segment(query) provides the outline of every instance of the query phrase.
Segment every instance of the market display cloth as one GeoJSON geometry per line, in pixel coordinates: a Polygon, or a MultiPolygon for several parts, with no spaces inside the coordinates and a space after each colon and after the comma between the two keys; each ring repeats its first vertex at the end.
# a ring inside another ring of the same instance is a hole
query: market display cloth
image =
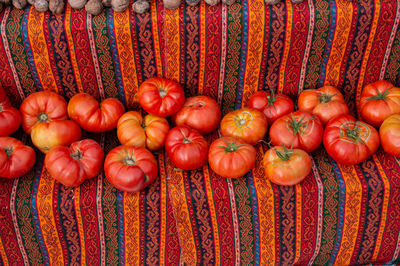
{"type": "MultiPolygon", "coordinates": [[[[177,172],[163,151],[157,155],[160,175],[156,182],[143,192],[135,194],[123,193],[112,187],[103,174],[77,188],[67,188],[54,181],[43,166],[43,155],[38,152],[36,166],[27,176],[14,180],[0,179],[0,264],[46,264],[91,265],[124,263],[130,265],[179,264],[268,265],[273,263],[294,264],[348,264],[372,262],[399,263],[400,241],[400,174],[399,159],[388,155],[381,150],[361,164],[353,166],[340,165],[330,158],[322,147],[313,153],[313,171],[300,185],[289,187],[273,185],[265,177],[260,161],[268,146],[259,143],[256,168],[243,178],[234,180],[220,178],[207,165],[195,171],[177,172]]],[[[131,10],[115,14],[110,8],[94,18],[82,10],[72,10],[68,5],[64,16],[37,12],[32,8],[21,10],[8,8],[0,14],[0,82],[16,106],[33,91],[52,90],[64,95],[68,99],[78,92],[87,92],[99,98],[117,97],[130,109],[138,109],[136,93],[140,84],[148,78],[159,75],[184,83],[187,96],[201,94],[212,96],[221,104],[223,113],[245,106],[249,98],[255,91],[273,89],[288,94],[294,99],[304,89],[333,85],[341,89],[354,116],[363,86],[379,79],[386,79],[398,85],[400,61],[400,4],[395,1],[305,1],[300,4],[284,3],[269,7],[261,0],[248,0],[228,7],[224,5],[210,6],[203,3],[197,7],[182,6],[176,10],[165,10],[161,1],[152,2],[150,14],[137,15],[131,10]]],[[[114,131],[106,134],[88,135],[101,143],[106,152],[119,145],[114,131]]],[[[29,144],[29,137],[19,132],[17,136],[29,144]]],[[[218,132],[206,137],[210,141],[218,137],[218,132]]]]}

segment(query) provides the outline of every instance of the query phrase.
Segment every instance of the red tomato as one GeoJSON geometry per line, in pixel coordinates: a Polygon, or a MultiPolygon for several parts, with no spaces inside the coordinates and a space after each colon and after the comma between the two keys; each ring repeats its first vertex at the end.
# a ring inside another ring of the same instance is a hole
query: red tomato
{"type": "Polygon", "coordinates": [[[330,120],[325,129],[323,140],[324,145],[327,152],[333,159],[342,164],[346,164],[350,165],[357,164],[365,160],[377,150],[379,146],[379,134],[375,128],[368,124],[357,120],[353,117],[349,115],[342,115],[330,120]]]}
{"type": "Polygon", "coordinates": [[[362,119],[366,122],[378,128],[386,118],[393,114],[400,113],[400,88],[394,87],[394,85],[387,81],[381,80],[374,83],[368,85],[363,89],[360,102],[360,114],[362,119]]]}
{"type": "Polygon", "coordinates": [[[303,110],[311,112],[319,118],[324,125],[331,119],[337,116],[344,114],[348,114],[349,110],[347,105],[344,100],[343,96],[339,90],[332,86],[325,86],[318,89],[312,89],[306,90],[300,93],[298,100],[298,104],[299,110],[303,110]]]}
{"type": "Polygon", "coordinates": [[[275,146],[267,151],[264,156],[263,161],[264,170],[267,177],[272,182],[278,185],[290,186],[295,185],[301,182],[304,178],[308,176],[311,171],[312,162],[310,156],[304,151],[300,149],[293,149],[289,150],[285,147],[279,146],[275,146]]]}
{"type": "Polygon", "coordinates": [[[256,152],[255,148],[251,145],[238,138],[230,137],[223,137],[216,140],[211,144],[210,149],[208,155],[209,164],[213,171],[219,175],[226,178],[238,178],[243,176],[252,169],[254,168],[256,159],[256,152]]]}
{"type": "Polygon", "coordinates": [[[110,183],[120,190],[128,192],[137,192],[143,189],[152,183],[157,178],[158,170],[157,162],[152,153],[143,147],[129,146],[125,145],[117,147],[110,151],[106,157],[104,165],[105,174],[110,183]]]}
{"type": "Polygon", "coordinates": [[[97,176],[102,168],[104,157],[104,153],[101,147],[96,141],[89,139],[78,141],[71,144],[70,147],[58,146],[51,149],[45,156],[45,166],[53,178],[66,186],[71,186],[75,187],[80,185],[86,180],[97,176]]]}
{"type": "Polygon", "coordinates": [[[385,119],[381,126],[379,131],[381,144],[384,150],[388,153],[395,156],[400,157],[400,114],[395,114],[385,119]]]}
{"type": "Polygon", "coordinates": [[[249,108],[243,108],[238,110],[233,111],[224,116],[221,122],[221,132],[223,136],[237,137],[252,145],[254,145],[259,141],[264,138],[268,128],[268,123],[266,118],[264,114],[257,110],[249,108]]]}
{"type": "Polygon", "coordinates": [[[53,121],[60,120],[64,120],[68,119],[67,108],[67,103],[64,98],[56,93],[49,91],[43,91],[39,92],[33,93],[26,98],[23,102],[20,107],[22,118],[22,125],[23,129],[26,133],[30,134],[34,126],[40,123],[49,123],[53,121]]]}
{"type": "Polygon", "coordinates": [[[143,118],[138,112],[134,111],[129,111],[120,117],[117,128],[117,135],[120,142],[124,145],[130,145],[142,147],[145,147],[152,151],[158,150],[164,146],[165,141],[167,134],[169,130],[169,126],[168,122],[165,118],[161,117],[154,116],[150,114],[143,118]]]}
{"type": "Polygon", "coordinates": [[[33,143],[38,149],[44,153],[46,153],[52,148],[59,145],[68,146],[72,143],[79,140],[81,137],[81,130],[79,126],[74,122],[70,120],[59,120],[46,123],[39,123],[32,129],[31,134],[31,138],[33,143]]]}
{"type": "Polygon", "coordinates": [[[13,107],[9,101],[8,97],[5,94],[4,89],[0,87],[0,137],[3,136],[7,136],[13,134],[19,127],[21,123],[21,116],[19,110],[13,107]]]}
{"type": "Polygon", "coordinates": [[[12,179],[23,176],[31,170],[35,162],[36,156],[34,150],[30,147],[25,145],[20,141],[16,139],[9,137],[0,137],[0,176],[5,178],[12,179]]]}
{"type": "Polygon", "coordinates": [[[183,170],[193,170],[198,168],[204,165],[207,161],[208,145],[207,141],[204,138],[198,131],[187,126],[177,126],[169,131],[165,144],[165,148],[170,159],[175,166],[183,170]]]}
{"type": "Polygon", "coordinates": [[[281,117],[294,111],[294,104],[292,100],[287,96],[283,94],[279,94],[275,95],[273,91],[271,91],[272,93],[264,91],[258,91],[251,97],[248,103],[248,106],[253,109],[259,110],[259,111],[263,112],[267,119],[268,124],[272,124],[275,120],[281,117]]]}
{"type": "Polygon", "coordinates": [[[307,111],[296,111],[296,112],[286,115],[280,118],[273,123],[270,129],[270,138],[274,146],[281,146],[292,147],[296,149],[302,149],[308,152],[311,152],[318,148],[322,141],[323,131],[323,127],[319,118],[315,116],[311,113],[307,111]]]}
{"type": "Polygon", "coordinates": [[[86,93],[79,93],[71,98],[68,104],[68,114],[70,118],[76,122],[85,130],[89,132],[104,132],[112,130],[117,127],[118,119],[125,113],[125,109],[122,103],[118,100],[114,98],[108,98],[103,101],[99,104],[99,102],[93,96],[86,93]]]}
{"type": "Polygon", "coordinates": [[[177,126],[186,125],[197,130],[204,135],[209,133],[215,130],[218,126],[221,119],[221,111],[219,106],[215,100],[207,96],[197,96],[186,99],[184,106],[172,118],[174,122],[177,126]]]}
{"type": "Polygon", "coordinates": [[[142,108],[147,112],[156,116],[165,117],[169,116],[175,113],[181,109],[184,104],[185,100],[185,95],[182,86],[178,83],[174,81],[159,77],[155,77],[147,80],[140,85],[138,95],[139,101],[142,108]]]}

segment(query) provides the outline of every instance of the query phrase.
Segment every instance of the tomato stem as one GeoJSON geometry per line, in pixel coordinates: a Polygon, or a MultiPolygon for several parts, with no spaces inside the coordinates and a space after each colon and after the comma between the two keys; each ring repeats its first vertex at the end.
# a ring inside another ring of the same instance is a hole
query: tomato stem
{"type": "Polygon", "coordinates": [[[48,115],[45,113],[39,113],[37,117],[38,121],[43,123],[44,122],[49,122],[48,115]]]}
{"type": "Polygon", "coordinates": [[[159,88],[159,93],[161,98],[164,98],[166,96],[167,92],[165,89],[161,88],[159,88]]]}
{"type": "Polygon", "coordinates": [[[4,108],[1,104],[0,106],[0,111],[1,113],[4,109],[4,108]]]}
{"type": "Polygon", "coordinates": [[[229,153],[237,151],[242,146],[244,146],[244,144],[229,143],[230,142],[224,141],[226,145],[227,146],[219,146],[219,147],[224,149],[226,151],[224,152],[229,152],[229,153]]]}
{"type": "Polygon", "coordinates": [[[268,106],[273,106],[276,101],[275,93],[274,90],[270,90],[271,95],[269,96],[267,96],[268,104],[268,106]]]}
{"type": "Polygon", "coordinates": [[[276,149],[275,150],[276,153],[279,158],[283,161],[288,161],[291,157],[293,153],[293,145],[290,150],[287,150],[286,146],[284,144],[283,147],[284,151],[280,151],[276,149]]]}
{"type": "Polygon", "coordinates": [[[78,149],[76,152],[71,154],[71,156],[73,159],[78,161],[78,160],[82,159],[83,152],[82,151],[78,149]]]}
{"type": "Polygon", "coordinates": [[[346,131],[346,135],[350,138],[352,139],[357,143],[362,140],[361,139],[359,136],[359,132],[360,130],[358,126],[356,125],[354,128],[354,129],[347,128],[346,131]]]}
{"type": "Polygon", "coordinates": [[[130,166],[132,165],[136,165],[136,161],[135,159],[131,157],[125,156],[123,159],[123,161],[126,165],[130,166]]]}
{"type": "Polygon", "coordinates": [[[337,95],[338,94],[334,94],[330,95],[330,94],[321,93],[319,97],[319,102],[322,103],[327,103],[331,101],[333,97],[337,95]]]}
{"type": "MultiPolygon", "coordinates": [[[[292,119],[289,123],[289,124],[293,131],[295,135],[301,132],[303,128],[307,128],[307,124],[305,127],[303,124],[303,120],[305,116],[305,114],[298,122],[292,113],[292,119]]],[[[307,122],[308,124],[308,121],[307,122]]]]}
{"type": "Polygon", "coordinates": [[[193,142],[191,140],[185,137],[184,138],[183,143],[185,144],[193,142]]]}
{"type": "Polygon", "coordinates": [[[8,158],[10,158],[10,156],[11,156],[13,152],[13,148],[11,147],[9,148],[4,148],[4,152],[5,152],[8,158]]]}
{"type": "Polygon", "coordinates": [[[381,93],[375,88],[375,90],[377,94],[376,96],[372,96],[367,98],[368,101],[375,100],[385,100],[387,96],[389,93],[389,88],[385,90],[385,91],[381,93]]]}

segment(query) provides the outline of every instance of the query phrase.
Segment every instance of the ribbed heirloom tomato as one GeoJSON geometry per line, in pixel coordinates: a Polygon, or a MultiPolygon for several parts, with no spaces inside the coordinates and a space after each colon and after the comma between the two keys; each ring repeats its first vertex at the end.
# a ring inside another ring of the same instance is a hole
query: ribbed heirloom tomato
{"type": "Polygon", "coordinates": [[[124,145],[130,145],[142,147],[145,147],[152,151],[158,150],[164,146],[165,141],[167,134],[169,130],[169,126],[168,121],[164,118],[155,116],[150,114],[145,116],[144,119],[138,112],[134,111],[129,111],[120,117],[117,128],[117,135],[120,142],[124,145]]]}
{"type": "Polygon", "coordinates": [[[359,109],[361,118],[366,122],[378,128],[386,118],[393,114],[400,113],[400,88],[394,87],[394,85],[388,81],[381,80],[368,85],[363,89],[361,97],[359,109]]]}
{"type": "Polygon", "coordinates": [[[332,86],[325,86],[318,89],[309,89],[304,91],[300,93],[298,100],[298,104],[299,110],[303,110],[311,112],[319,118],[324,125],[331,119],[337,116],[344,114],[348,114],[349,110],[347,105],[344,100],[343,96],[339,90],[332,86]]]}
{"type": "Polygon", "coordinates": [[[36,156],[34,150],[30,147],[25,145],[20,141],[16,139],[9,137],[0,137],[0,177],[11,179],[23,176],[31,170],[35,162],[36,156]]]}
{"type": "Polygon", "coordinates": [[[173,164],[177,167],[183,170],[193,170],[198,168],[202,166],[206,163],[207,159],[208,149],[209,147],[207,142],[205,139],[198,131],[187,126],[177,126],[169,131],[165,144],[165,148],[168,155],[173,164]]]}
{"type": "Polygon", "coordinates": [[[124,106],[118,99],[112,98],[108,98],[100,103],[93,96],[86,93],[79,93],[71,98],[68,104],[68,114],[70,118],[76,122],[85,130],[89,132],[104,132],[112,130],[117,127],[118,119],[124,114],[125,110],[124,106]]]}
{"type": "Polygon", "coordinates": [[[385,119],[381,126],[379,131],[381,144],[384,150],[388,153],[392,155],[400,157],[400,114],[395,114],[385,119]]]}
{"type": "Polygon", "coordinates": [[[304,151],[300,149],[292,149],[288,150],[285,146],[275,146],[267,151],[264,155],[263,160],[263,164],[265,173],[268,179],[275,184],[288,186],[295,185],[301,182],[311,171],[311,166],[312,164],[310,156],[304,151]]]}
{"type": "Polygon", "coordinates": [[[174,122],[177,126],[186,125],[197,130],[202,134],[205,135],[215,130],[218,126],[221,119],[221,111],[219,106],[217,102],[213,99],[207,96],[201,96],[198,96],[187,98],[183,106],[172,118],[174,122]]]}
{"type": "Polygon", "coordinates": [[[213,171],[219,175],[226,178],[238,178],[244,175],[249,171],[254,168],[256,159],[256,152],[255,148],[251,145],[238,138],[230,137],[223,137],[216,140],[211,144],[210,149],[208,155],[209,164],[213,171]]]}
{"type": "Polygon", "coordinates": [[[273,145],[278,146],[283,146],[296,148],[311,152],[318,148],[322,141],[323,131],[323,127],[319,118],[314,115],[310,112],[306,111],[296,111],[296,112],[286,115],[280,118],[273,123],[270,129],[270,138],[273,145]]]}
{"type": "Polygon", "coordinates": [[[375,128],[368,124],[357,120],[352,115],[341,115],[331,120],[326,126],[323,138],[324,147],[328,153],[333,159],[342,164],[346,164],[350,165],[357,164],[365,160],[377,150],[379,146],[379,134],[375,128]]]}
{"type": "Polygon", "coordinates": [[[104,153],[101,147],[96,141],[89,139],[83,139],[85,140],[78,141],[71,144],[70,147],[62,146],[53,147],[46,155],[44,163],[51,176],[61,183],[67,186],[71,186],[75,187],[80,185],[87,179],[93,178],[98,175],[102,167],[104,158],[104,153]]]}
{"type": "Polygon", "coordinates": [[[259,110],[259,111],[263,112],[267,119],[268,124],[272,124],[275,120],[293,111],[294,109],[294,104],[292,100],[286,95],[282,94],[276,94],[272,91],[270,92],[262,91],[258,91],[251,97],[248,103],[248,106],[253,109],[259,110]]]}
{"type": "Polygon", "coordinates": [[[184,91],[181,85],[173,80],[169,80],[165,78],[158,77],[154,77],[147,80],[140,85],[138,95],[139,101],[142,108],[147,112],[156,116],[166,117],[171,115],[175,113],[181,109],[184,104],[185,100],[185,96],[184,91]]]}
{"type": "Polygon", "coordinates": [[[254,145],[259,141],[264,138],[268,128],[268,123],[266,118],[264,114],[257,110],[249,108],[243,108],[238,110],[233,111],[224,116],[221,122],[221,132],[223,136],[237,137],[252,145],[254,145]]]}
{"type": "Polygon", "coordinates": [[[3,136],[7,136],[13,134],[19,127],[21,123],[21,116],[19,110],[13,107],[10,102],[7,96],[6,95],[4,88],[0,87],[0,137],[3,136]]]}
{"type": "Polygon", "coordinates": [[[107,154],[104,165],[105,174],[110,183],[117,188],[123,191],[130,192],[137,192],[143,189],[152,183],[158,177],[158,169],[157,162],[152,153],[143,147],[139,147],[124,145],[125,146],[120,146],[113,149],[107,154]]]}

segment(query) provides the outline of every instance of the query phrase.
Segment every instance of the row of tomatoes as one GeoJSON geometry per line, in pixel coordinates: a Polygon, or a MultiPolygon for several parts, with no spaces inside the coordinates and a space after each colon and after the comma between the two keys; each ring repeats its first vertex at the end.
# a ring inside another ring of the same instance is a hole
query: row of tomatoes
{"type": "MultiPolygon", "coordinates": [[[[271,123],[269,134],[273,147],[265,153],[263,161],[266,176],[277,184],[292,185],[301,181],[311,170],[311,159],[308,153],[316,149],[323,142],[328,153],[340,163],[355,164],[364,160],[376,151],[379,145],[379,136],[375,128],[350,116],[342,94],[336,88],[328,86],[315,90],[307,90],[301,93],[298,100],[299,111],[294,112],[294,104],[290,98],[282,94],[258,92],[251,97],[247,107],[229,113],[221,120],[221,111],[215,100],[206,96],[198,96],[185,99],[184,90],[178,83],[162,78],[153,78],[146,81],[140,86],[138,97],[142,108],[149,114],[144,117],[136,111],[125,112],[124,106],[116,99],[110,98],[99,103],[93,96],[83,93],[75,95],[68,103],[58,94],[46,91],[32,94],[25,99],[20,108],[21,113],[11,106],[4,91],[0,87],[0,136],[8,136],[17,130],[22,120],[22,127],[26,133],[30,134],[34,145],[46,154],[45,165],[52,176],[65,185],[78,186],[86,179],[96,176],[103,166],[104,153],[99,144],[91,139],[81,140],[81,128],[89,132],[104,132],[117,128],[117,135],[122,145],[109,152],[104,163],[105,175],[113,185],[124,191],[139,191],[154,181],[158,174],[157,162],[150,151],[156,151],[164,146],[171,161],[178,169],[191,170],[201,167],[208,161],[212,169],[222,177],[233,178],[242,176],[254,167],[256,151],[253,146],[263,139],[271,123]],[[220,124],[222,137],[209,145],[203,136],[215,130],[220,124]],[[170,130],[166,116],[172,116],[172,120],[177,126],[170,130]]],[[[362,119],[378,127],[386,117],[400,112],[400,90],[386,81],[379,81],[364,88],[361,99],[360,112],[362,119]]],[[[36,158],[33,149],[10,137],[1,137],[0,142],[0,177],[13,178],[26,174],[32,167],[36,158]]],[[[395,138],[399,123],[392,117],[381,126],[382,145],[390,154],[400,155],[400,141],[395,138]]]]}

